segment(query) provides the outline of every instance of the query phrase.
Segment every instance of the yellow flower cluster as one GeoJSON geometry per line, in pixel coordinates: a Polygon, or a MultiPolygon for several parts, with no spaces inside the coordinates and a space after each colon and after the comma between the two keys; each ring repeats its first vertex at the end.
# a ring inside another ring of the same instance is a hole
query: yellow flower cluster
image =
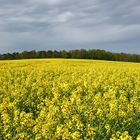
{"type": "Polygon", "coordinates": [[[0,61],[0,140],[49,140],[61,139],[64,140],[84,140],[82,139],[89,140],[131,140],[140,140],[140,64],[134,63],[130,63],[88,60],[76,60],[54,59],[42,59],[40,60],[28,60],[6,61],[0,61]]]}

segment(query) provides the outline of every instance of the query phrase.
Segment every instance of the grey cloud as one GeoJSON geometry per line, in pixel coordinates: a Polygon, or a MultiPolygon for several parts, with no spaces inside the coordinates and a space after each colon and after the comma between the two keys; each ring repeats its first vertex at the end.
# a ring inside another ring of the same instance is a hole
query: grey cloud
{"type": "Polygon", "coordinates": [[[111,0],[113,1],[107,0],[70,0],[24,0],[0,0],[0,52],[9,51],[24,50],[39,49],[37,50],[46,49],[50,49],[50,47],[53,49],[65,49],[81,47],[87,48],[96,46],[96,48],[106,48],[111,51],[120,50],[133,52],[133,47],[137,45],[134,49],[139,51],[138,47],[140,43],[139,39],[140,35],[140,1],[136,0],[111,0]],[[116,45],[116,48],[112,47],[116,45]]]}

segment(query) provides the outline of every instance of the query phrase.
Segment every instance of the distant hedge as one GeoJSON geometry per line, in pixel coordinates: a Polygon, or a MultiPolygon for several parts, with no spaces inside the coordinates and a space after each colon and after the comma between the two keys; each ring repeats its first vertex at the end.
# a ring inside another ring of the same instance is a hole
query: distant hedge
{"type": "Polygon", "coordinates": [[[105,60],[118,61],[135,62],[140,62],[140,55],[136,54],[118,53],[114,53],[103,50],[95,49],[90,49],[88,50],[82,49],[78,50],[74,50],[66,51],[65,50],[59,51],[54,50],[54,51],[49,50],[47,51],[36,51],[34,50],[30,51],[16,52],[12,53],[0,54],[0,60],[9,60],[22,59],[26,59],[43,58],[64,58],[81,59],[92,59],[105,60]]]}

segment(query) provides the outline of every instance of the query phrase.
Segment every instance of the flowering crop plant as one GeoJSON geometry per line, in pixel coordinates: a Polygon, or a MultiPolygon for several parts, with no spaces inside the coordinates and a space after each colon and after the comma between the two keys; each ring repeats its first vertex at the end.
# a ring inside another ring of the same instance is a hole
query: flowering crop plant
{"type": "Polygon", "coordinates": [[[4,61],[0,61],[0,140],[140,140],[140,64],[136,63],[118,62],[92,60],[46,59],[35,59],[33,60],[24,60],[4,61]]]}

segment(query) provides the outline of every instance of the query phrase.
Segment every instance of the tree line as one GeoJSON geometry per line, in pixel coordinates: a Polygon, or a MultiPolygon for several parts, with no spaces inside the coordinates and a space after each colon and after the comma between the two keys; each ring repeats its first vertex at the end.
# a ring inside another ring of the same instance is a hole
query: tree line
{"type": "Polygon", "coordinates": [[[140,55],[136,54],[118,53],[113,53],[108,51],[96,49],[90,49],[88,50],[82,49],[78,50],[72,50],[68,51],[64,50],[59,51],[55,50],[54,51],[50,50],[46,51],[38,51],[34,50],[30,51],[17,52],[11,53],[0,54],[0,60],[8,60],[23,59],[27,59],[44,58],[63,58],[80,59],[90,59],[105,60],[118,61],[135,62],[140,62],[140,55]]]}

